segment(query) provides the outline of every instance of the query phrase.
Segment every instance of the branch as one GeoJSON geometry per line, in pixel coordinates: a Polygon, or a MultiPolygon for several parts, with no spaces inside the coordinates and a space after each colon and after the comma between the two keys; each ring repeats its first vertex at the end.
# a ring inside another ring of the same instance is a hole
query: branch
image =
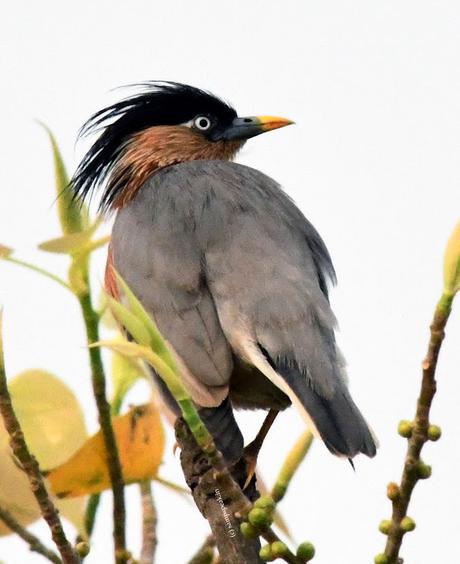
{"type": "MultiPolygon", "coordinates": [[[[246,521],[249,513],[254,507],[238,485],[227,467],[221,454],[216,449],[212,460],[203,452],[185,421],[180,417],[175,424],[176,439],[181,450],[181,462],[185,478],[191,490],[197,507],[209,523],[220,555],[219,562],[223,564],[259,564],[262,560],[259,554],[260,546],[258,535],[243,535],[240,527],[242,523],[249,525],[246,521]]],[[[289,550],[268,525],[260,534],[270,545],[274,543],[283,544],[283,553],[279,555],[284,561],[293,564],[302,564],[308,560],[297,556],[289,550]]],[[[237,465],[231,471],[238,476],[238,481],[245,482],[245,469],[237,465]]],[[[254,488],[251,497],[259,495],[254,488]]]]}
{"type": "Polygon", "coordinates": [[[0,411],[6,429],[10,437],[10,445],[14,454],[20,463],[29,480],[32,492],[36,498],[42,514],[50,529],[52,537],[60,553],[65,564],[78,564],[80,561],[66,537],[56,508],[48,495],[37,461],[29,452],[18,420],[14,412],[11,399],[7,385],[3,354],[1,327],[1,312],[0,315],[0,411]]]}
{"type": "Polygon", "coordinates": [[[141,555],[139,560],[139,564],[152,564],[154,561],[157,544],[157,536],[156,532],[157,520],[157,514],[151,489],[151,482],[147,480],[140,483],[141,501],[143,516],[143,530],[141,555]]]}
{"type": "Polygon", "coordinates": [[[34,552],[39,553],[50,561],[56,564],[62,564],[61,560],[55,552],[47,548],[40,540],[40,539],[31,533],[18,522],[9,511],[1,507],[0,508],[0,519],[9,529],[20,537],[28,544],[31,551],[34,552]]]}
{"type": "Polygon", "coordinates": [[[186,423],[182,418],[178,418],[175,427],[177,441],[181,450],[181,462],[185,478],[192,492],[196,505],[209,523],[223,564],[258,564],[262,562],[259,556],[260,543],[258,539],[247,539],[240,533],[240,524],[251,508],[251,504],[231,475],[221,455],[217,451],[212,465],[209,459],[199,446],[186,423]]]}
{"type": "MultiPolygon", "coordinates": [[[[92,378],[93,391],[97,406],[100,426],[103,434],[113,495],[113,511],[115,555],[116,564],[124,564],[129,556],[126,550],[125,526],[126,516],[124,493],[124,485],[120,460],[114,432],[111,421],[111,410],[106,395],[106,380],[100,350],[96,347],[89,347],[89,353],[92,378]]],[[[89,346],[99,340],[99,318],[92,305],[90,292],[88,287],[88,291],[78,296],[85,323],[89,346]]]]}
{"type": "Polygon", "coordinates": [[[427,354],[422,365],[423,373],[420,394],[418,399],[415,420],[406,431],[400,429],[400,433],[408,437],[408,446],[400,486],[392,482],[388,488],[388,496],[392,502],[392,516],[391,521],[383,521],[379,529],[388,535],[384,553],[376,557],[376,561],[380,564],[397,564],[401,562],[399,554],[404,534],[415,528],[415,522],[406,514],[410,502],[413,490],[418,480],[426,478],[431,474],[431,468],[422,462],[420,455],[424,445],[429,439],[434,440],[440,436],[429,432],[430,426],[429,418],[432,401],[436,391],[436,381],[435,376],[439,352],[445,335],[444,331],[451,311],[453,297],[444,294],[437,305],[432,323],[430,327],[431,331],[427,354]]]}

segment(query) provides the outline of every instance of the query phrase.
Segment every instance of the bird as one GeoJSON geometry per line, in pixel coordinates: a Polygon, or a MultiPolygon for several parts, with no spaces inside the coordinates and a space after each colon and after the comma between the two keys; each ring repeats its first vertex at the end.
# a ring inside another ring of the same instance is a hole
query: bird
{"type": "MultiPolygon", "coordinates": [[[[151,81],[139,84],[135,93],[95,113],[82,127],[80,135],[99,134],[78,165],[70,184],[76,199],[84,201],[100,190],[100,210],[105,215],[115,214],[105,274],[106,291],[120,300],[114,270],[119,273],[151,316],[180,364],[182,378],[202,419],[228,464],[235,464],[246,452],[251,468],[276,414],[293,404],[332,454],[350,459],[360,453],[373,458],[377,447],[375,436],[350,395],[344,359],[335,341],[336,321],[329,300],[329,287],[337,281],[329,252],[317,231],[278,183],[260,171],[235,162],[234,157],[250,138],[293,124],[291,120],[273,116],[239,117],[233,106],[205,90],[177,82],[151,81]],[[243,436],[235,418],[234,409],[263,410],[269,412],[256,438],[245,450],[243,436]]],[[[158,375],[152,372],[166,405],[177,415],[181,415],[176,401],[158,375]]]]}

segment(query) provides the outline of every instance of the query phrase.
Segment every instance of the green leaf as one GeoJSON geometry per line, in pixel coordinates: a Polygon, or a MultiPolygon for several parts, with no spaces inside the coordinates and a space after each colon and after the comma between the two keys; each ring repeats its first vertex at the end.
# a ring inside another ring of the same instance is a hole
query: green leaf
{"type": "Polygon", "coordinates": [[[72,254],[80,250],[87,243],[88,239],[87,232],[76,232],[46,241],[38,245],[38,249],[49,252],[64,254],[72,254]]]}
{"type": "Polygon", "coordinates": [[[52,149],[55,171],[55,178],[56,190],[58,198],[57,200],[59,219],[63,233],[67,234],[81,231],[86,228],[88,221],[88,215],[87,208],[74,200],[72,191],[69,187],[69,177],[67,173],[59,147],[53,134],[49,128],[43,123],[39,122],[48,134],[52,149]]]}
{"type": "Polygon", "coordinates": [[[150,334],[148,330],[141,320],[136,317],[134,313],[133,313],[122,304],[108,295],[108,300],[109,306],[114,316],[118,321],[132,336],[138,344],[148,347],[150,346],[150,334]]]}
{"type": "MultiPolygon", "coordinates": [[[[90,227],[82,231],[70,233],[63,236],[46,241],[42,243],[38,246],[41,250],[54,253],[67,254],[72,254],[83,251],[90,241],[93,235],[99,227],[101,223],[101,218],[97,218],[90,227]]],[[[102,244],[105,244],[105,238],[102,244]]]]}
{"type": "Polygon", "coordinates": [[[114,351],[112,358],[112,379],[114,392],[111,406],[112,415],[117,415],[120,411],[123,400],[126,395],[135,383],[140,379],[146,378],[143,369],[135,359],[127,357],[114,351]]]}
{"type": "Polygon", "coordinates": [[[150,335],[150,345],[154,352],[160,356],[164,361],[175,373],[179,372],[177,364],[165,342],[159,330],[151,316],[147,312],[129,287],[120,275],[115,271],[117,282],[121,288],[123,293],[126,297],[130,308],[133,313],[143,324],[149,333],[150,335]]]}
{"type": "Polygon", "coordinates": [[[68,273],[69,284],[73,293],[78,296],[85,294],[88,290],[88,286],[87,282],[88,276],[88,255],[82,255],[73,260],[69,268],[68,273]]]}
{"type": "Polygon", "coordinates": [[[173,395],[178,402],[188,400],[190,400],[190,395],[182,383],[178,372],[174,372],[165,361],[148,347],[124,340],[101,341],[89,345],[90,348],[96,346],[105,347],[128,357],[144,360],[151,365],[165,382],[173,395]]]}

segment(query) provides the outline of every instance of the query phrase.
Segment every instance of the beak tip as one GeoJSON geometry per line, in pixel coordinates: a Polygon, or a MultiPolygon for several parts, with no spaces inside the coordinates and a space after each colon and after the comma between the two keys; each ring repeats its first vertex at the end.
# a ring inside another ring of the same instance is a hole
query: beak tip
{"type": "Polygon", "coordinates": [[[261,128],[264,132],[284,127],[295,124],[295,122],[289,119],[275,116],[260,116],[258,118],[261,128]]]}

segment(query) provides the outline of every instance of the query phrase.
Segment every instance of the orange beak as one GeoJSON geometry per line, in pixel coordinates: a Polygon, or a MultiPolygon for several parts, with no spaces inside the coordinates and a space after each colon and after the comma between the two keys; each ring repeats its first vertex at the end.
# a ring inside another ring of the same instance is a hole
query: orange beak
{"type": "Polygon", "coordinates": [[[250,118],[255,120],[258,124],[259,128],[264,132],[269,131],[287,126],[296,123],[285,118],[274,116],[256,116],[258,117],[250,118]]]}

